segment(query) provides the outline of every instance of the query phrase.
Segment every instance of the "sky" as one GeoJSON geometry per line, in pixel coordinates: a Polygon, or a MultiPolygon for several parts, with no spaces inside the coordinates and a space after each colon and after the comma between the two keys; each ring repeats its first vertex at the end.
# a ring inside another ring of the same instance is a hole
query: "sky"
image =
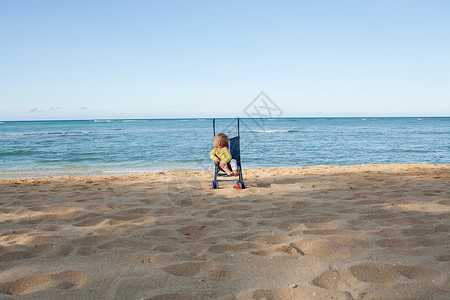
{"type": "Polygon", "coordinates": [[[83,0],[0,0],[0,120],[33,120],[216,117],[245,117],[247,108],[263,91],[279,109],[279,117],[406,116],[450,116],[450,1],[383,1],[264,1],[205,1],[83,0]]]}

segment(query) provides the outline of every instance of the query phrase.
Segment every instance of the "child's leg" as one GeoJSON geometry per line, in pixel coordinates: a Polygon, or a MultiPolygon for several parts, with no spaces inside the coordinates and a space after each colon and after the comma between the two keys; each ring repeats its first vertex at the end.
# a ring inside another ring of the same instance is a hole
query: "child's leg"
{"type": "Polygon", "coordinates": [[[226,172],[227,175],[232,175],[233,173],[228,167],[226,164],[222,169],[226,172]]]}
{"type": "Polygon", "coordinates": [[[232,159],[230,162],[231,167],[233,171],[232,173],[236,176],[237,174],[238,176],[238,170],[237,163],[235,159],[232,159]]]}

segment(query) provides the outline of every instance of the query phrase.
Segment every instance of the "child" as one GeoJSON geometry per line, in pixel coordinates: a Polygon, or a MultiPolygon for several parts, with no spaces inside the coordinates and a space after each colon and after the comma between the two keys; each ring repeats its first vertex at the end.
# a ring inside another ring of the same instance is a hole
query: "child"
{"type": "Polygon", "coordinates": [[[210,154],[211,159],[221,168],[225,171],[227,175],[233,175],[238,176],[237,168],[237,164],[235,159],[233,159],[229,149],[227,148],[229,139],[227,135],[223,133],[220,133],[213,137],[215,138],[213,143],[214,147],[210,154]],[[229,162],[233,171],[231,171],[227,165],[229,162]]]}

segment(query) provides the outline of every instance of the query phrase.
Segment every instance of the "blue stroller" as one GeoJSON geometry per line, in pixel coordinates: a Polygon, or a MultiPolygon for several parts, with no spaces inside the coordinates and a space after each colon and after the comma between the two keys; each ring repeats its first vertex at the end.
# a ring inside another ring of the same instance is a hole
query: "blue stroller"
{"type": "MultiPolygon", "coordinates": [[[[243,179],[241,163],[240,152],[240,146],[239,123],[239,119],[238,117],[237,122],[238,135],[235,137],[229,139],[229,148],[232,156],[236,161],[238,170],[239,178],[236,182],[235,188],[239,189],[246,189],[246,184],[243,179]]],[[[218,181],[233,181],[236,179],[223,179],[219,180],[218,177],[232,177],[227,175],[222,168],[220,168],[218,164],[215,164],[214,178],[212,181],[212,189],[219,189],[218,181]]],[[[213,130],[214,136],[216,135],[215,130],[215,119],[213,119],[213,130]]],[[[230,168],[231,170],[231,166],[227,166],[230,168]]]]}

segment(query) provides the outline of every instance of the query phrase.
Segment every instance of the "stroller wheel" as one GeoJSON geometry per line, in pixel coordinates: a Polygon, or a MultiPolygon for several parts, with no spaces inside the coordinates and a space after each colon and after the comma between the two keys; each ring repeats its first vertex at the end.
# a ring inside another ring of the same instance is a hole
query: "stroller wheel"
{"type": "Polygon", "coordinates": [[[237,181],[236,186],[237,189],[246,189],[246,185],[245,182],[239,181],[237,181]]]}

